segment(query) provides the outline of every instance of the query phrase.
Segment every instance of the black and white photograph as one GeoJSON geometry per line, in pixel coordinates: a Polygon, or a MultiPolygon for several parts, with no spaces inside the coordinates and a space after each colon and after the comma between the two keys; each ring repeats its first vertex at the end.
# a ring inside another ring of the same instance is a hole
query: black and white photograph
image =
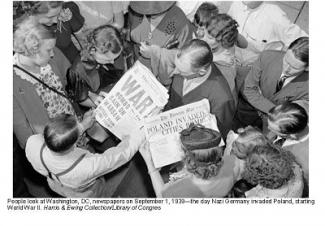
{"type": "MultiPolygon", "coordinates": [[[[67,214],[75,207],[81,214],[108,213],[112,210],[123,212],[123,216],[129,212],[147,214],[184,208],[207,209],[215,217],[220,208],[228,208],[226,216],[236,218],[234,211],[251,208],[257,211],[285,208],[289,210],[314,208],[317,204],[316,181],[322,181],[321,166],[309,169],[313,163],[309,158],[322,151],[322,146],[309,145],[310,118],[309,109],[309,54],[315,51],[309,51],[310,5],[316,1],[193,1],[11,1],[12,38],[6,58],[10,58],[7,66],[12,78],[5,86],[9,86],[7,108],[12,109],[6,120],[12,131],[6,129],[8,144],[7,151],[10,165],[7,169],[8,182],[13,188],[5,194],[3,205],[7,211],[18,215],[20,210],[25,210],[22,204],[30,205],[27,209],[55,214],[55,209],[67,214]],[[61,205],[42,205],[55,202],[61,205]]],[[[325,97],[321,95],[319,102],[313,101],[311,111],[319,111],[325,97]]],[[[312,69],[314,85],[323,73],[312,69]]],[[[323,35],[312,32],[314,40],[322,40],[323,35]]],[[[321,20],[317,21],[315,30],[322,29],[321,20]]],[[[322,44],[313,44],[314,49],[320,51],[322,44]]],[[[316,124],[322,120],[313,118],[316,124]]]]}

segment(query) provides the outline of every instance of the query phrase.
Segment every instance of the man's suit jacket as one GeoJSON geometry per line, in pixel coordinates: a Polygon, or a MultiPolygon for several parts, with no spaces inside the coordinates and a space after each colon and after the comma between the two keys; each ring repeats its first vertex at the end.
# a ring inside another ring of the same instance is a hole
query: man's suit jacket
{"type": "Polygon", "coordinates": [[[258,60],[254,64],[252,68],[245,79],[243,93],[244,97],[248,100],[248,102],[258,110],[267,114],[271,108],[282,103],[286,101],[303,100],[309,100],[309,72],[304,72],[295,78],[280,90],[281,91],[276,92],[276,87],[279,80],[282,72],[284,52],[280,51],[269,50],[262,52],[258,60]]]}
{"type": "Polygon", "coordinates": [[[167,110],[175,108],[201,100],[205,98],[209,99],[210,107],[210,112],[216,116],[218,127],[223,138],[226,139],[227,134],[232,127],[233,120],[236,108],[234,100],[228,84],[218,68],[212,63],[212,69],[208,79],[185,95],[183,97],[183,90],[184,78],[178,75],[174,75],[171,87],[169,101],[165,108],[167,110]]]}

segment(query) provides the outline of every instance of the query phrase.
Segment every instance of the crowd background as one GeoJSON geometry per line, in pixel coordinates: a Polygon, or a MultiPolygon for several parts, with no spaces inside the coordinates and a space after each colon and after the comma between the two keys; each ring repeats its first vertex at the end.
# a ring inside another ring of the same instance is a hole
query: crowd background
{"type": "MultiPolygon", "coordinates": [[[[176,11],[175,12],[174,14],[169,14],[175,16],[175,19],[176,23],[180,23],[178,25],[174,24],[167,24],[167,30],[165,31],[167,34],[171,34],[176,31],[176,32],[173,37],[173,35],[172,35],[165,40],[163,39],[165,38],[159,38],[163,36],[154,33],[156,27],[159,28],[159,26],[163,26],[160,24],[164,24],[164,19],[170,17],[160,18],[159,16],[157,17],[153,16],[158,12],[160,13],[160,11],[158,11],[162,9],[152,8],[155,10],[159,10],[156,12],[152,14],[154,15],[150,15],[149,19],[150,18],[151,25],[152,27],[151,28],[152,30],[147,31],[145,27],[141,27],[141,25],[137,25],[137,17],[139,17],[139,14],[144,14],[153,13],[151,12],[146,12],[146,10],[143,6],[139,5],[137,9],[137,6],[133,6],[133,11],[130,11],[129,14],[128,18],[125,20],[131,21],[131,23],[123,23],[129,25],[131,29],[131,32],[124,32],[125,30],[127,31],[128,27],[122,26],[121,23],[123,24],[122,20],[126,18],[120,16],[126,12],[126,8],[124,4],[119,6],[119,10],[115,9],[118,7],[111,5],[113,6],[110,6],[112,9],[113,18],[105,18],[105,21],[109,21],[109,24],[111,24],[120,31],[121,31],[123,35],[127,35],[125,37],[131,37],[131,39],[135,44],[135,53],[136,59],[141,59],[139,60],[155,72],[153,61],[152,59],[148,61],[148,57],[144,54],[148,53],[146,54],[150,53],[151,49],[150,45],[157,45],[161,47],[159,48],[166,49],[173,49],[173,46],[176,42],[176,46],[181,49],[182,53],[184,52],[183,57],[182,55],[178,56],[180,62],[185,62],[187,58],[186,59],[186,54],[193,53],[195,53],[195,48],[201,48],[203,52],[204,47],[205,48],[208,49],[205,45],[203,41],[196,41],[194,40],[190,42],[188,41],[192,38],[190,34],[191,30],[189,23],[186,21],[177,20],[177,16],[175,15],[179,15],[178,11],[177,13],[178,8],[174,6],[173,5],[171,9],[169,5],[168,7],[171,13],[172,12],[176,11]],[[175,38],[177,39],[175,43],[171,42],[169,42],[170,38],[172,39],[175,38]],[[149,39],[148,39],[142,35],[148,32],[148,35],[149,39]],[[186,44],[184,43],[190,43],[188,44],[186,44]],[[132,27],[133,25],[134,27],[134,28],[132,27]],[[148,44],[149,41],[149,46],[148,44]],[[151,37],[152,35],[152,39],[151,37]]],[[[88,32],[88,30],[92,30],[94,27],[90,26],[94,23],[88,22],[90,21],[89,19],[86,23],[85,20],[81,15],[83,10],[86,12],[89,12],[85,6],[79,3],[76,4],[71,2],[68,2],[63,4],[63,10],[64,14],[61,13],[63,11],[61,11],[59,16],[58,18],[51,16],[53,17],[49,17],[47,14],[47,17],[42,17],[42,16],[44,13],[44,11],[42,11],[42,8],[34,7],[31,3],[31,6],[26,6],[22,5],[25,7],[30,7],[33,9],[30,11],[31,15],[34,15],[39,21],[39,23],[50,25],[54,22],[55,26],[57,24],[60,26],[56,26],[55,29],[60,31],[59,36],[57,36],[56,46],[60,49],[70,62],[70,63],[74,63],[76,58],[78,57],[80,48],[84,48],[83,45],[82,40],[80,44],[78,41],[83,39],[81,37],[80,39],[81,29],[82,26],[82,32],[88,32]],[[79,11],[79,9],[81,13],[80,15],[79,11]],[[62,30],[64,32],[61,32],[61,28],[62,30]],[[67,27],[68,29],[68,30],[66,29],[67,27]],[[54,21],[49,21],[52,20],[54,21]]],[[[90,32],[91,36],[94,40],[95,46],[87,46],[86,49],[88,52],[93,58],[92,60],[96,63],[97,61],[98,66],[91,68],[94,69],[97,74],[98,72],[98,75],[96,74],[93,79],[95,80],[89,82],[92,83],[90,84],[95,83],[95,85],[97,80],[97,85],[94,86],[97,88],[89,87],[94,89],[92,89],[88,91],[88,98],[87,96],[84,98],[74,97],[78,99],[77,101],[81,106],[86,107],[93,107],[95,106],[97,102],[99,102],[102,97],[100,96],[103,94],[99,93],[98,95],[98,88],[100,88],[100,87],[101,84],[103,89],[107,91],[107,88],[109,89],[109,87],[107,87],[105,86],[108,85],[104,83],[107,82],[103,80],[103,76],[105,72],[105,70],[109,71],[111,69],[108,69],[105,65],[109,63],[109,64],[114,63],[115,69],[117,67],[115,64],[116,63],[115,58],[116,60],[119,56],[123,56],[124,62],[123,66],[125,67],[120,69],[123,70],[127,69],[128,65],[126,59],[127,61],[127,52],[125,55],[125,51],[119,50],[118,49],[118,48],[123,49],[127,49],[126,47],[117,47],[117,50],[118,51],[113,50],[112,52],[113,54],[110,59],[110,60],[107,61],[107,58],[105,62],[105,59],[103,57],[104,56],[102,51],[97,44],[101,40],[96,38],[100,38],[100,32],[105,29],[100,28],[97,33],[96,30],[90,32]],[[93,47],[94,49],[95,47],[95,52],[91,52],[93,47]],[[102,70],[100,70],[101,67],[105,68],[102,70]],[[99,86],[98,84],[98,81],[100,81],[100,84],[99,86]],[[98,36],[98,37],[96,36],[97,34],[98,36]],[[122,53],[123,51],[123,55],[122,53]]],[[[231,90],[228,91],[229,87],[228,89],[227,87],[225,91],[219,92],[218,96],[215,97],[215,99],[209,100],[213,102],[211,103],[216,103],[213,107],[212,105],[212,109],[215,109],[215,112],[213,112],[217,117],[218,123],[220,127],[221,133],[221,134],[225,140],[226,139],[228,131],[229,131],[231,127],[229,124],[230,121],[233,116],[232,114],[234,114],[236,110],[237,100],[231,100],[231,92],[233,93],[235,86],[232,88],[230,87],[231,90]],[[224,95],[225,95],[225,98],[223,103],[221,100],[221,96],[224,95]],[[229,117],[227,120],[226,117],[229,117]],[[225,93],[223,94],[222,92],[223,92],[225,93]]],[[[173,101],[173,90],[175,90],[177,94],[178,91],[176,90],[178,89],[176,80],[175,78],[172,84],[171,83],[170,79],[166,79],[166,77],[160,77],[161,74],[158,67],[158,69],[157,71],[159,72],[158,77],[162,83],[164,85],[169,88],[170,86],[171,88],[171,94],[172,94],[171,98],[171,102],[175,101],[174,102],[174,104],[171,103],[168,107],[174,108],[175,107],[180,106],[178,105],[181,104],[176,102],[180,100],[174,99],[173,101]]],[[[281,32],[280,30],[280,36],[283,35],[283,39],[282,40],[286,46],[290,46],[288,45],[294,40],[291,36],[291,39],[289,39],[289,32],[291,32],[290,34],[294,35],[294,37],[306,36],[307,34],[302,31],[296,31],[294,30],[298,28],[292,28],[292,30],[284,31],[284,36],[281,32]],[[287,40],[286,38],[288,38],[288,42],[287,40]],[[298,33],[300,32],[301,34],[298,33]]],[[[64,98],[63,100],[62,97],[57,97],[58,93],[56,96],[51,95],[47,98],[54,100],[58,100],[61,103],[63,103],[61,106],[63,108],[58,110],[64,113],[75,114],[79,115],[78,114],[78,112],[75,112],[71,111],[68,103],[64,103],[64,98]]],[[[231,87],[229,80],[226,81],[226,80],[218,75],[221,78],[217,78],[220,80],[215,83],[216,87],[220,86],[221,87],[216,90],[224,89],[223,88],[227,86],[227,81],[231,87]]],[[[295,21],[298,20],[304,9],[306,9],[306,5],[307,4],[303,3],[299,6],[296,6],[295,10],[296,9],[298,13],[296,17],[293,22],[297,22],[295,21]]],[[[20,5],[16,6],[17,5],[14,5],[15,13],[14,12],[14,17],[17,16],[17,20],[14,20],[18,22],[13,24],[15,25],[14,26],[18,25],[18,27],[19,27],[21,16],[19,19],[18,16],[20,12],[21,14],[21,10],[20,5]]],[[[197,69],[198,73],[200,73],[202,72],[199,70],[203,70],[202,73],[207,73],[208,70],[211,70],[203,64],[201,65],[195,66],[199,68],[197,69]]],[[[74,73],[69,73],[69,77],[67,77],[69,83],[69,79],[76,73],[78,74],[82,73],[78,69],[77,70],[78,66],[76,66],[76,69],[71,68],[69,69],[74,73]]],[[[216,4],[219,8],[219,14],[222,12],[221,9],[227,9],[229,5],[228,6],[228,2],[225,4],[220,3],[216,3],[216,4]]],[[[50,115],[50,118],[54,118],[58,113],[56,111],[52,110],[51,111],[51,106],[50,107],[47,107],[48,114],[50,115]]],[[[25,62],[27,61],[28,63],[28,58],[19,58],[20,57],[16,55],[14,56],[18,58],[15,58],[14,57],[14,62],[20,63],[24,61],[25,62]]],[[[247,99],[252,103],[248,96],[252,93],[250,93],[246,92],[246,89],[251,88],[245,82],[245,84],[243,94],[246,95],[247,99]]],[[[176,60],[176,68],[178,73],[184,73],[184,70],[186,71],[186,67],[184,68],[178,66],[176,60]]],[[[269,109],[270,109],[275,105],[271,105],[266,108],[261,108],[261,109],[257,107],[262,113],[267,113],[269,109]]],[[[22,141],[21,140],[20,132],[23,134],[24,131],[20,130],[16,130],[16,134],[18,134],[19,136],[20,144],[23,148],[25,145],[25,144],[20,142],[22,141]]],[[[229,12],[230,14],[233,13],[232,17],[236,18],[237,15],[236,10],[234,6],[229,12]]],[[[286,19],[281,21],[278,25],[283,25],[283,27],[285,23],[289,23],[289,21],[286,17],[286,19]]],[[[188,89],[190,90],[194,90],[197,85],[189,83],[188,86],[188,87],[192,87],[188,89]]],[[[16,53],[24,53],[26,56],[26,50],[21,50],[17,48],[14,50],[18,52],[16,53]]],[[[256,60],[251,60],[249,58],[245,58],[250,60],[245,66],[249,66],[250,68],[251,64],[256,60]]],[[[193,98],[189,96],[188,100],[182,100],[183,102],[182,101],[183,104],[187,102],[193,101],[193,98]]],[[[261,129],[265,130],[264,125],[265,127],[264,122],[263,120],[263,126],[260,124],[256,123],[255,126],[260,126],[260,130],[261,129]]],[[[297,43],[299,44],[293,44],[292,47],[291,46],[288,48],[291,48],[295,49],[297,45],[306,45],[304,44],[300,44],[300,42],[297,43]]],[[[50,15],[50,12],[54,13],[57,6],[53,5],[52,5],[50,9],[53,9],[53,11],[54,12],[50,11],[49,12],[50,15]]],[[[212,67],[212,72],[212,73],[216,73],[216,75],[219,73],[217,69],[213,69],[215,67],[212,67]]],[[[59,66],[58,68],[62,70],[61,65],[66,63],[60,62],[56,62],[59,66]]],[[[37,90],[38,94],[42,92],[42,90],[41,88],[37,88],[37,90]]],[[[122,43],[118,44],[120,41],[118,41],[119,38],[117,34],[117,45],[117,46],[120,45],[121,46],[121,44],[122,43]]],[[[242,44],[235,44],[240,48],[241,48],[245,49],[246,47],[239,46],[242,44]]],[[[288,3],[287,6],[285,3],[281,3],[282,5],[282,7],[288,7],[288,3]]],[[[202,40],[206,41],[210,46],[212,48],[208,40],[203,38],[202,40]]],[[[83,58],[84,56],[81,51],[81,57],[83,62],[85,62],[83,58]]],[[[51,57],[53,57],[57,53],[50,53],[51,57]]],[[[109,85],[110,85],[115,82],[113,81],[109,81],[108,84],[109,85]]],[[[302,99],[308,100],[308,86],[307,88],[307,99],[303,98],[302,99]]],[[[34,129],[36,132],[40,132],[35,126],[34,129]]],[[[200,52],[196,52],[199,54],[206,54],[208,53],[200,52]]],[[[308,60],[307,58],[307,62],[303,61],[307,66],[308,68],[308,60]]],[[[78,88],[74,87],[70,88],[74,91],[78,88]]],[[[33,119],[36,123],[37,124],[38,123],[37,119],[33,119]]],[[[115,30],[112,28],[110,28],[108,25],[107,30],[112,29],[115,30]]],[[[255,75],[249,75],[248,74],[248,78],[249,78],[255,75]]],[[[59,83],[58,88],[62,90],[62,86],[61,88],[59,83]]],[[[237,18],[238,22],[241,23],[240,20],[240,18],[237,18]]],[[[213,56],[213,61],[217,61],[215,59],[215,56],[213,56]]],[[[87,121],[87,117],[84,117],[84,121],[87,121]]],[[[14,38],[15,42],[19,39],[18,38],[14,38]]],[[[185,88],[186,81],[184,79],[184,86],[185,88]]],[[[189,17],[191,16],[185,12],[185,14],[189,17]]],[[[52,66],[54,68],[55,68],[54,63],[53,61],[52,66]]],[[[262,42],[266,42],[268,41],[263,39],[262,42]]],[[[60,73],[57,71],[53,71],[57,74],[60,73]]],[[[20,107],[18,106],[13,106],[18,109],[20,107]]],[[[14,119],[14,123],[17,123],[17,120],[14,119]]],[[[252,123],[248,122],[247,121],[247,125],[249,125],[252,123]]],[[[182,8],[181,3],[178,3],[181,8],[182,8]]],[[[83,131],[87,129],[85,127],[84,125],[83,131]]],[[[199,24],[197,25],[200,27],[203,25],[199,24]]],[[[191,74],[191,72],[185,72],[188,74],[191,74]]],[[[231,54],[234,54],[234,50],[232,53],[230,50],[231,54]]],[[[260,47],[257,44],[256,48],[260,47]]],[[[64,71],[61,76],[64,76],[64,71]]],[[[239,121],[241,120],[240,116],[239,118],[238,117],[239,121]]],[[[154,180],[151,176],[151,180],[154,181],[154,180]]],[[[108,47],[103,46],[104,49],[108,47]]],[[[226,47],[228,51],[229,46],[226,47]]],[[[208,26],[210,26],[211,25],[207,25],[207,27],[209,30],[208,26]]],[[[246,63],[243,59],[241,62],[245,62],[246,63]]],[[[18,75],[17,71],[14,72],[18,75]]],[[[176,96],[174,97],[178,98],[177,95],[175,94],[176,96]]],[[[99,9],[101,8],[97,8],[97,12],[99,9]]],[[[244,20],[244,26],[246,22],[244,20]]],[[[17,37],[19,37],[19,34],[17,34],[17,37]]],[[[28,53],[30,57],[30,55],[32,53],[28,53]]],[[[196,58],[193,58],[193,60],[196,60],[196,58]]],[[[222,70],[223,75],[225,75],[223,71],[222,70]]],[[[21,90],[16,91],[19,92],[21,92],[21,90]]],[[[47,101],[43,99],[43,103],[45,101],[47,101]]],[[[148,164],[148,163],[145,158],[146,163],[148,164]]],[[[109,32],[114,32],[112,31],[106,31],[109,32]]],[[[172,50],[170,52],[172,55],[172,50]]],[[[237,52],[239,50],[236,50],[236,54],[237,52]]],[[[207,90],[211,89],[208,87],[209,89],[205,89],[207,90]]],[[[31,106],[31,102],[30,104],[29,108],[31,106]]],[[[278,26],[276,25],[271,25],[274,26],[278,26]]],[[[239,42],[239,39],[236,41],[239,42]]],[[[16,45],[19,46],[19,43],[16,45]]],[[[168,11],[166,15],[168,15],[168,11]]],[[[302,20],[300,19],[300,21],[304,21],[302,20]]],[[[239,25],[239,29],[240,31],[240,27],[239,25]]],[[[216,39],[219,37],[215,37],[216,39]]],[[[89,38],[87,41],[89,42],[89,38]]],[[[233,47],[234,47],[233,43],[232,46],[233,47]]],[[[49,101],[50,105],[51,105],[51,101],[50,103],[49,101]]],[[[36,177],[32,177],[33,179],[36,177]]],[[[182,6],[185,7],[186,9],[186,6],[182,6]]],[[[50,35],[49,33],[47,36],[50,35]]],[[[190,56],[193,57],[194,55],[190,56]]],[[[281,17],[280,15],[279,19],[281,17]]],[[[264,24],[261,25],[264,26],[264,24]]],[[[123,39],[124,37],[124,36],[122,37],[123,39]]],[[[114,47],[113,47],[114,49],[116,48],[114,47]]],[[[149,57],[152,58],[152,56],[149,57]]],[[[63,58],[60,59],[63,60],[63,58]]],[[[89,65],[88,62],[87,65],[89,65]]],[[[181,80],[180,80],[181,82],[183,81],[181,80]]],[[[28,104],[26,101],[25,104],[27,103],[28,104]]],[[[236,126],[235,129],[237,129],[236,126]]],[[[46,144],[49,145],[49,143],[46,144]]],[[[54,149],[52,148],[51,148],[52,150],[54,149]]],[[[19,183],[19,182],[20,181],[16,182],[19,183]]],[[[143,20],[142,23],[143,25],[143,20]]],[[[253,39],[256,41],[254,38],[253,39]]],[[[90,42],[91,44],[91,39],[90,42]]],[[[51,73],[53,72],[48,72],[51,73]]],[[[23,123],[25,122],[20,122],[23,123]]]]}

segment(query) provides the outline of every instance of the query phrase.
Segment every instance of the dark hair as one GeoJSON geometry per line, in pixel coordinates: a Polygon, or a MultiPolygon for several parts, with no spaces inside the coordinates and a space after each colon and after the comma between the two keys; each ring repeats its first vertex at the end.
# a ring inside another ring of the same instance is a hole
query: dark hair
{"type": "Polygon", "coordinates": [[[62,114],[54,118],[52,122],[45,126],[43,136],[44,134],[44,139],[46,144],[48,148],[55,152],[56,152],[60,153],[65,151],[72,147],[77,141],[80,134],[76,117],[72,115],[68,114],[62,114]]]}
{"type": "Polygon", "coordinates": [[[89,42],[99,49],[100,49],[100,51],[104,53],[110,51],[115,54],[116,54],[122,51],[123,47],[122,39],[120,34],[118,30],[114,27],[110,25],[104,25],[98,27],[94,29],[88,37],[89,42]]]}
{"type": "Polygon", "coordinates": [[[233,18],[226,14],[218,14],[211,18],[207,25],[207,30],[210,35],[215,38],[218,43],[220,43],[223,48],[229,48],[234,46],[237,40],[238,34],[238,24],[233,18]]]}
{"type": "Polygon", "coordinates": [[[238,133],[238,138],[233,142],[233,146],[232,149],[233,153],[237,158],[241,159],[245,159],[253,150],[257,145],[261,146],[269,144],[269,142],[267,138],[263,135],[264,134],[257,129],[256,129],[251,126],[247,126],[242,132],[238,133]]]}
{"type": "Polygon", "coordinates": [[[306,66],[310,65],[309,64],[309,37],[301,37],[297,39],[290,44],[288,49],[292,50],[293,54],[294,52],[295,57],[302,61],[302,62],[306,63],[306,66]]]}
{"type": "Polygon", "coordinates": [[[306,127],[308,123],[308,115],[305,109],[298,104],[290,102],[286,102],[284,103],[274,107],[270,110],[268,115],[268,119],[279,127],[280,133],[288,135],[292,134],[296,134],[304,130],[306,127]]]}
{"type": "Polygon", "coordinates": [[[245,168],[242,177],[248,182],[252,184],[258,184],[266,188],[271,189],[275,189],[279,188],[284,185],[294,176],[293,165],[294,161],[294,157],[289,151],[285,151],[281,149],[278,149],[270,145],[265,146],[256,146],[253,151],[248,157],[246,161],[245,168]]]}
{"type": "Polygon", "coordinates": [[[57,8],[63,5],[63,1],[38,1],[40,2],[36,2],[36,3],[31,9],[30,14],[33,15],[45,14],[48,13],[49,9],[57,8]]]}
{"type": "Polygon", "coordinates": [[[191,65],[193,69],[206,68],[210,66],[212,64],[213,60],[213,55],[210,47],[205,41],[197,39],[192,39],[189,43],[185,44],[181,49],[180,53],[176,56],[180,57],[185,54],[189,54],[190,56],[191,65]]]}
{"type": "Polygon", "coordinates": [[[222,157],[222,149],[218,146],[211,148],[207,149],[189,150],[184,150],[185,152],[185,157],[184,162],[187,170],[191,173],[200,178],[205,179],[209,179],[209,178],[217,176],[222,165],[223,165],[222,157]]]}
{"type": "Polygon", "coordinates": [[[218,14],[218,7],[211,3],[205,2],[206,3],[202,3],[197,10],[194,16],[194,20],[193,22],[195,26],[204,27],[206,27],[207,24],[213,16],[218,14]]]}
{"type": "Polygon", "coordinates": [[[95,61],[91,55],[90,53],[92,49],[96,48],[100,50],[102,53],[111,52],[114,54],[117,54],[123,51],[123,43],[121,35],[117,29],[114,26],[110,25],[103,25],[91,30],[87,31],[85,36],[81,41],[84,43],[85,49],[81,54],[83,59],[86,59],[91,61],[95,61]]]}

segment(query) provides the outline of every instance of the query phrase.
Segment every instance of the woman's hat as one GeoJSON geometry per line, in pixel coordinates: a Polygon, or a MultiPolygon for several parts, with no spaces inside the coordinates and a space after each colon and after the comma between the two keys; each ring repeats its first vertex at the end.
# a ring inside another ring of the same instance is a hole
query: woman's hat
{"type": "Polygon", "coordinates": [[[139,14],[146,15],[151,15],[160,14],[165,12],[173,6],[176,2],[172,1],[131,1],[130,4],[130,8],[134,11],[139,14]]]}
{"type": "Polygon", "coordinates": [[[199,149],[207,149],[211,148],[216,147],[218,146],[221,140],[221,136],[220,133],[214,130],[205,127],[201,125],[198,125],[190,124],[189,128],[186,129],[181,132],[181,137],[180,135],[181,142],[184,148],[188,151],[199,149]]]}

